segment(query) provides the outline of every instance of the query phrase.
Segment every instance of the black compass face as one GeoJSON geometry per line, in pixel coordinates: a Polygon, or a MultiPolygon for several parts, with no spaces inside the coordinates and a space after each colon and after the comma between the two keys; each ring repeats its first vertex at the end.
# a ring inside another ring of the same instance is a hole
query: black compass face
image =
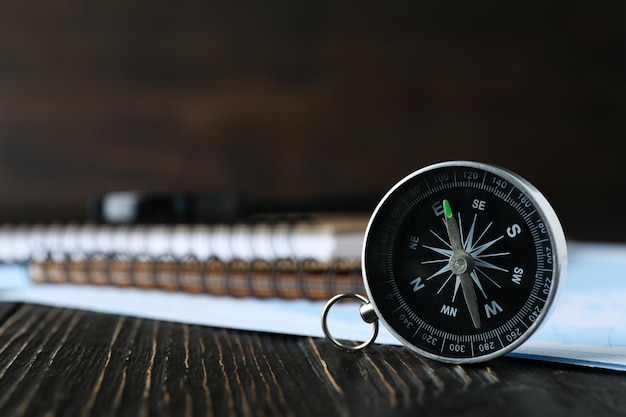
{"type": "Polygon", "coordinates": [[[364,272],[369,297],[383,323],[406,345],[427,356],[452,362],[470,362],[488,359],[511,350],[529,336],[543,318],[554,296],[564,244],[560,225],[544,198],[525,181],[507,171],[477,163],[459,162],[435,165],[406,178],[387,195],[375,212],[369,225],[364,250],[364,272]]]}

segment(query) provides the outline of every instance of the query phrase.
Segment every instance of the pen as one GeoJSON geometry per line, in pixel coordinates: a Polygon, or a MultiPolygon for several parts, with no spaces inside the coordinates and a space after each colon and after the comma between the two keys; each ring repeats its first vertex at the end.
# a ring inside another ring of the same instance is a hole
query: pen
{"type": "Polygon", "coordinates": [[[370,213],[378,200],[378,195],[348,195],[285,199],[271,199],[247,198],[234,193],[203,194],[199,193],[147,193],[132,191],[120,191],[105,194],[93,200],[89,209],[89,217],[99,223],[122,224],[187,223],[229,223],[243,220],[256,215],[299,213],[370,213]]]}

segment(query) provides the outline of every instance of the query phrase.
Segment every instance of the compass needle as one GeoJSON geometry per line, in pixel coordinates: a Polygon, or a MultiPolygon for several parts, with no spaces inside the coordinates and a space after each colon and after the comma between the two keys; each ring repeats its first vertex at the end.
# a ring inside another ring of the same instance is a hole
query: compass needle
{"type": "Polygon", "coordinates": [[[453,216],[450,204],[447,200],[443,200],[443,204],[445,217],[445,221],[447,229],[448,237],[450,241],[450,244],[454,252],[463,251],[463,247],[459,228],[457,223],[453,216]]]}
{"type": "Polygon", "coordinates": [[[459,277],[465,301],[467,305],[474,327],[481,328],[481,322],[477,299],[472,278],[469,276],[473,269],[474,261],[470,254],[463,249],[462,239],[459,227],[453,215],[449,201],[444,199],[443,204],[445,218],[448,236],[453,249],[453,253],[449,260],[451,270],[459,277]]]}
{"type": "Polygon", "coordinates": [[[470,275],[465,273],[460,276],[461,283],[461,287],[463,291],[464,298],[469,309],[471,318],[475,328],[481,328],[481,321],[478,306],[477,298],[470,275]]]}

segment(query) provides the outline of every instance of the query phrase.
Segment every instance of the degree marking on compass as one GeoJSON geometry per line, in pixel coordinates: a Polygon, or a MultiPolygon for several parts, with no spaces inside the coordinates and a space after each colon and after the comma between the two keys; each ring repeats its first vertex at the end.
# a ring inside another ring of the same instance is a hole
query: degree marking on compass
{"type": "Polygon", "coordinates": [[[388,223],[384,222],[381,223],[381,224],[393,230],[397,230],[397,226],[396,225],[392,225],[388,223]]]}
{"type": "Polygon", "coordinates": [[[412,337],[412,338],[416,338],[415,337],[422,327],[422,324],[420,324],[414,333],[412,337]]]}
{"type": "Polygon", "coordinates": [[[509,198],[512,192],[514,191],[515,187],[512,187],[508,194],[506,195],[505,200],[509,198]]]}
{"type": "Polygon", "coordinates": [[[402,309],[403,307],[401,304],[400,306],[396,308],[396,309],[392,311],[392,315],[396,313],[402,309]]]}
{"type": "Polygon", "coordinates": [[[398,195],[398,197],[405,205],[406,206],[409,208],[411,207],[411,205],[405,201],[403,197],[400,195],[398,195]]]}
{"type": "Polygon", "coordinates": [[[536,213],[536,210],[532,210],[534,211],[528,213],[524,216],[523,217],[524,220],[526,220],[535,213],[536,213]]]}
{"type": "Polygon", "coordinates": [[[536,295],[532,294],[530,296],[538,300],[544,302],[542,303],[546,303],[546,300],[536,295]]]}
{"type": "Polygon", "coordinates": [[[501,198],[502,199],[504,199],[504,193],[497,189],[492,188],[492,190],[491,192],[495,195],[501,198]]]}
{"type": "Polygon", "coordinates": [[[424,328],[426,332],[433,334],[438,330],[431,325],[427,323],[425,323],[424,328]]]}

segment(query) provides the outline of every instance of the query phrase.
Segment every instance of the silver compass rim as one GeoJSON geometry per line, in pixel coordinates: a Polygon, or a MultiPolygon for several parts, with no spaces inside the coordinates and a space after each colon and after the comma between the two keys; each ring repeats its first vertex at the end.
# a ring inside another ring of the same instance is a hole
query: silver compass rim
{"type": "Polygon", "coordinates": [[[407,348],[427,358],[447,363],[458,364],[465,364],[485,362],[504,355],[514,350],[530,338],[545,322],[552,313],[564,283],[567,266],[567,247],[565,235],[560,221],[554,209],[545,196],[533,185],[519,174],[498,166],[480,162],[461,160],[432,163],[407,175],[401,179],[385,193],[370,216],[365,233],[361,253],[361,262],[362,278],[369,302],[374,310],[378,319],[391,334],[407,348]],[[496,175],[504,177],[531,198],[541,217],[546,220],[546,226],[551,243],[554,249],[553,282],[544,307],[535,321],[517,340],[498,350],[484,355],[460,358],[438,355],[424,350],[414,345],[398,334],[381,313],[370,290],[365,264],[367,244],[372,226],[381,208],[390,197],[407,182],[430,171],[448,167],[464,167],[481,169],[496,175]]]}

